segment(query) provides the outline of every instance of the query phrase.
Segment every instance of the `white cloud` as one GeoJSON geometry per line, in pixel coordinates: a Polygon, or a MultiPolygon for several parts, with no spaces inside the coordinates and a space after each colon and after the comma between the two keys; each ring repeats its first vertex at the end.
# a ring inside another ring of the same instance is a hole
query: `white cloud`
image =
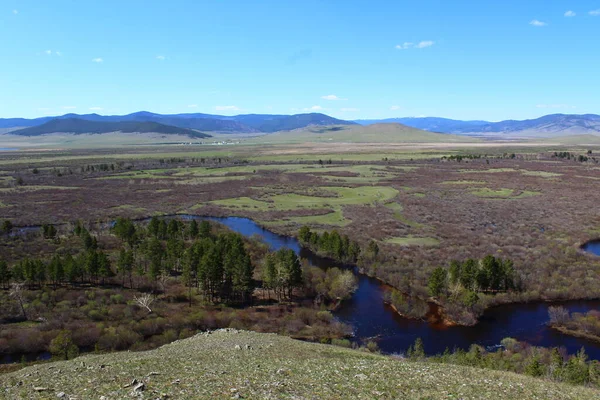
{"type": "Polygon", "coordinates": [[[215,110],[220,111],[239,111],[239,109],[237,106],[231,105],[227,105],[229,106],[215,106],[215,110]]]}
{"type": "Polygon", "coordinates": [[[324,108],[318,105],[314,105],[314,106],[308,108],[304,108],[303,111],[319,111],[324,110],[324,108]]]}
{"type": "Polygon", "coordinates": [[[413,47],[413,43],[411,42],[404,42],[403,44],[399,44],[395,46],[395,48],[401,50],[405,49],[409,49],[409,48],[413,47]]]}
{"type": "Polygon", "coordinates": [[[156,56],[156,60],[157,59],[162,61],[166,59],[167,58],[163,55],[160,55],[156,56]]]}
{"type": "Polygon", "coordinates": [[[415,44],[416,43],[410,42],[405,42],[401,44],[396,45],[395,48],[399,50],[404,50],[414,48],[421,49],[433,46],[436,42],[429,40],[425,40],[427,41],[421,41],[415,44]]]}
{"type": "Polygon", "coordinates": [[[392,105],[390,108],[390,110],[395,111],[401,109],[401,107],[397,105],[392,105]]]}
{"type": "Polygon", "coordinates": [[[51,55],[52,53],[52,51],[50,50],[45,50],[45,52],[44,53],[48,55],[51,55]]]}
{"type": "Polygon", "coordinates": [[[12,12],[15,16],[16,15],[20,12],[18,10],[14,9],[13,8],[12,12]]]}
{"type": "Polygon", "coordinates": [[[104,60],[102,58],[98,57],[99,58],[94,58],[93,57],[92,62],[98,63],[102,63],[104,60]]]}
{"type": "Polygon", "coordinates": [[[556,109],[560,108],[567,109],[576,109],[576,106],[574,106],[566,104],[537,104],[536,107],[539,108],[551,108],[556,109]]]}
{"type": "Polygon", "coordinates": [[[63,106],[62,109],[66,110],[70,110],[78,108],[75,106],[63,106]]]}
{"type": "Polygon", "coordinates": [[[422,41],[418,43],[416,47],[420,49],[430,47],[434,45],[434,42],[432,41],[422,41]]]}
{"type": "Polygon", "coordinates": [[[57,51],[54,53],[58,56],[62,56],[62,52],[58,51],[57,51]]]}
{"type": "Polygon", "coordinates": [[[536,19],[535,19],[531,21],[530,22],[529,24],[536,27],[542,27],[547,26],[547,23],[540,21],[536,19]]]}
{"type": "Polygon", "coordinates": [[[322,99],[327,100],[333,101],[344,100],[348,100],[345,98],[341,98],[335,95],[331,94],[330,95],[326,95],[321,97],[322,99]]]}
{"type": "Polygon", "coordinates": [[[576,15],[576,13],[574,11],[570,10],[568,12],[567,10],[564,14],[565,17],[575,17],[576,15]]]}
{"type": "Polygon", "coordinates": [[[186,107],[190,108],[196,108],[199,106],[196,104],[191,104],[186,107]]]}
{"type": "Polygon", "coordinates": [[[589,12],[589,15],[594,16],[600,16],[600,9],[595,9],[597,10],[593,10],[589,12]]]}
{"type": "Polygon", "coordinates": [[[341,108],[340,111],[343,112],[357,112],[361,110],[357,108],[356,108],[341,108]]]}
{"type": "Polygon", "coordinates": [[[94,111],[100,111],[104,109],[101,107],[90,107],[89,110],[94,111]]]}

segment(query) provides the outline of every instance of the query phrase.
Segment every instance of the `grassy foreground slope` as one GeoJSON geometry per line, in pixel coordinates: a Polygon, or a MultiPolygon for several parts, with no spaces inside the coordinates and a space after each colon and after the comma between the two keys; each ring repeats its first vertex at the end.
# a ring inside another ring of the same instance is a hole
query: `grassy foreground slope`
{"type": "Polygon", "coordinates": [[[555,383],[510,373],[446,365],[403,361],[384,356],[337,347],[297,341],[290,338],[276,335],[234,330],[218,330],[175,342],[155,350],[136,353],[132,352],[82,356],[74,360],[32,366],[10,374],[0,376],[0,398],[55,398],[63,392],[62,398],[91,399],[119,399],[134,396],[151,399],[161,398],[210,399],[222,398],[269,399],[291,398],[298,399],[402,398],[419,399],[466,398],[481,399],[596,399],[600,397],[598,390],[555,383]]]}

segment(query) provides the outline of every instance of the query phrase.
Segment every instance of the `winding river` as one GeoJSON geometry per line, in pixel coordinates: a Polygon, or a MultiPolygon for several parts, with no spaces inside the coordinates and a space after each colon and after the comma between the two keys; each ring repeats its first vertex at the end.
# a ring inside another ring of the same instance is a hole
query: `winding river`
{"type": "MultiPolygon", "coordinates": [[[[340,320],[353,326],[356,339],[376,338],[381,350],[387,353],[403,353],[419,337],[423,340],[426,353],[431,354],[441,353],[448,347],[451,351],[455,348],[468,349],[471,344],[476,343],[489,348],[499,345],[501,340],[506,337],[511,337],[534,345],[547,347],[564,346],[569,353],[575,353],[583,346],[591,359],[600,359],[600,343],[595,342],[562,334],[547,327],[549,303],[543,302],[504,305],[488,309],[475,327],[458,326],[441,328],[424,321],[403,318],[383,302],[383,285],[375,279],[358,274],[359,283],[358,288],[351,299],[346,302],[334,313],[340,320]]],[[[302,248],[296,239],[279,235],[261,227],[250,219],[234,217],[217,218],[186,215],[182,218],[206,219],[219,222],[233,230],[247,236],[258,235],[274,250],[284,247],[290,248],[314,265],[321,267],[345,266],[317,256],[302,248]]],[[[570,301],[559,303],[571,312],[586,312],[593,309],[600,309],[600,300],[594,301],[570,301]]],[[[590,242],[585,250],[600,255],[600,241],[592,246],[590,242]]]]}
{"type": "MultiPolygon", "coordinates": [[[[476,343],[491,349],[499,345],[503,338],[510,337],[538,346],[551,347],[565,347],[571,355],[584,346],[589,358],[600,360],[600,343],[562,334],[547,327],[548,317],[548,309],[552,304],[544,302],[535,302],[524,304],[512,304],[495,307],[486,311],[476,326],[472,327],[455,326],[451,327],[441,327],[425,321],[403,318],[383,302],[384,289],[382,284],[375,279],[357,273],[359,282],[358,288],[350,300],[343,302],[342,306],[334,313],[338,319],[352,326],[354,330],[355,340],[359,341],[368,338],[375,338],[381,350],[387,353],[403,353],[419,337],[423,340],[426,353],[430,355],[441,353],[447,348],[451,350],[457,348],[468,349],[471,344],[476,343]]],[[[324,268],[335,266],[345,268],[353,268],[321,257],[303,248],[295,238],[279,235],[263,228],[250,219],[235,217],[203,217],[191,215],[176,215],[184,219],[210,220],[220,223],[245,236],[257,235],[274,250],[284,247],[290,248],[313,265],[324,268]]],[[[593,309],[600,310],[600,300],[563,302],[559,304],[572,312],[586,312],[593,309]]],[[[582,246],[583,250],[600,256],[600,240],[590,242],[582,246]]],[[[32,232],[40,228],[31,226],[17,229],[13,234],[22,234],[32,232]]]]}

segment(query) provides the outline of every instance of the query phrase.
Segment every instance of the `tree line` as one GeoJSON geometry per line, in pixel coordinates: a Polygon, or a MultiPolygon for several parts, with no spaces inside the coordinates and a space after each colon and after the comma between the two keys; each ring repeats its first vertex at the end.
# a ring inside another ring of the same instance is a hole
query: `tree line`
{"type": "MultiPolygon", "coordinates": [[[[210,222],[192,220],[188,223],[175,219],[162,219],[154,216],[146,225],[138,224],[127,218],[118,218],[110,227],[110,232],[122,241],[115,251],[108,252],[100,248],[98,237],[94,236],[79,220],[70,234],[80,241],[80,250],[74,254],[58,251],[44,258],[25,258],[11,266],[0,259],[0,286],[7,289],[12,282],[24,283],[29,290],[50,287],[55,288],[65,285],[75,286],[84,284],[103,285],[108,279],[117,277],[123,287],[139,288],[150,283],[153,293],[163,289],[165,277],[179,277],[187,288],[190,301],[194,290],[202,294],[206,301],[216,303],[251,303],[253,290],[261,284],[254,279],[255,268],[242,235],[228,231],[213,232],[210,222]]],[[[291,249],[281,249],[265,256],[261,266],[262,287],[269,292],[273,292],[279,300],[291,300],[295,289],[305,285],[303,269],[297,255],[291,249]]],[[[60,241],[56,228],[49,224],[44,224],[40,230],[40,235],[44,240],[60,241]]]]}
{"type": "Polygon", "coordinates": [[[309,226],[303,226],[298,233],[298,238],[302,244],[317,252],[338,260],[345,262],[356,263],[361,253],[361,249],[358,243],[350,240],[347,235],[341,235],[335,230],[328,232],[326,231],[321,234],[310,230],[309,226]]]}
{"type": "Polygon", "coordinates": [[[499,258],[489,255],[479,260],[469,259],[463,262],[456,261],[452,261],[448,269],[441,267],[435,268],[429,278],[428,287],[430,294],[434,297],[439,297],[447,294],[449,290],[455,291],[462,290],[472,293],[483,292],[502,292],[521,289],[521,282],[519,277],[514,268],[512,260],[499,258]]]}

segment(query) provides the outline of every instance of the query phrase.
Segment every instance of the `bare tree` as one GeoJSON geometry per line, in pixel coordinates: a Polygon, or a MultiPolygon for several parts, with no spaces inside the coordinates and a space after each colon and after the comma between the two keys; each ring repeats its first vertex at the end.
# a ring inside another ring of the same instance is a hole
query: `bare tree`
{"type": "Polygon", "coordinates": [[[11,285],[11,289],[9,295],[16,300],[19,304],[23,315],[27,321],[28,317],[26,311],[24,307],[25,302],[23,286],[23,283],[12,283],[11,285]]]}
{"type": "Polygon", "coordinates": [[[152,313],[152,308],[151,310],[150,305],[154,302],[154,298],[149,294],[144,294],[140,297],[134,296],[134,301],[141,307],[147,308],[146,309],[150,312],[148,313],[152,313]]]}
{"type": "Polygon", "coordinates": [[[157,281],[158,287],[161,292],[165,292],[167,283],[169,279],[169,276],[164,272],[158,276],[157,281]]]}
{"type": "Polygon", "coordinates": [[[569,321],[570,315],[568,311],[564,307],[558,306],[557,307],[551,306],[548,310],[550,321],[550,325],[562,325],[569,321]]]}

